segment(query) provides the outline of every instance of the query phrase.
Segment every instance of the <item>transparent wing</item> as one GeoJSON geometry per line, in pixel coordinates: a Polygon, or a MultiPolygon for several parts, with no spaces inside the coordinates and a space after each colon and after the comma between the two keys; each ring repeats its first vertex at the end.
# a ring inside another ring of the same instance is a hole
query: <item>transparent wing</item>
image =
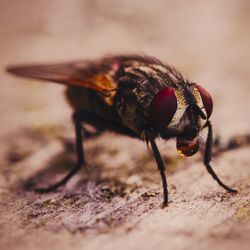
{"type": "Polygon", "coordinates": [[[75,62],[66,63],[50,64],[41,64],[21,65],[6,67],[8,72],[15,75],[24,77],[50,81],[59,83],[71,86],[75,86],[87,88],[99,91],[101,92],[106,91],[111,91],[115,89],[116,85],[111,77],[110,72],[112,69],[112,65],[110,65],[85,61],[79,61],[75,62]]]}

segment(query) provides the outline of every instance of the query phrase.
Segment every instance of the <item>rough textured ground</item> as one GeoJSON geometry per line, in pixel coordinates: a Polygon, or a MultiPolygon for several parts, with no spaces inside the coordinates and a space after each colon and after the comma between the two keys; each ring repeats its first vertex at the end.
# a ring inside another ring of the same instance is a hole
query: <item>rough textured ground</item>
{"type": "Polygon", "coordinates": [[[117,1],[79,0],[69,1],[53,0],[35,1],[27,0],[13,1],[1,0],[0,5],[0,47],[1,51],[0,132],[0,241],[1,249],[104,249],[249,249],[250,239],[250,158],[249,154],[250,126],[249,106],[250,80],[250,35],[249,31],[250,5],[248,0],[194,1],[117,1]],[[215,107],[212,119],[217,140],[214,161],[215,169],[224,181],[239,190],[239,195],[230,195],[218,186],[206,172],[202,164],[202,153],[186,160],[177,156],[174,142],[158,142],[167,166],[171,205],[161,210],[161,183],[151,153],[142,142],[110,133],[106,133],[85,143],[88,165],[64,187],[54,193],[40,194],[25,190],[25,186],[33,184],[45,185],[59,179],[74,162],[73,129],[70,120],[71,111],[63,99],[64,88],[55,84],[48,84],[11,77],[4,72],[4,66],[20,62],[41,62],[87,58],[96,58],[107,54],[128,53],[148,53],[176,66],[191,79],[200,83],[209,90],[214,98],[215,107]]]}

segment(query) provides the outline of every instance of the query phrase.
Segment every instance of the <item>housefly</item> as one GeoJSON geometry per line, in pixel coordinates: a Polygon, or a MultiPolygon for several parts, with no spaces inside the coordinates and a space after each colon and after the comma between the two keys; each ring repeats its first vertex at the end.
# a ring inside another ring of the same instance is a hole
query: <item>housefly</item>
{"type": "Polygon", "coordinates": [[[87,123],[93,126],[100,132],[110,130],[125,135],[143,140],[146,144],[151,146],[162,181],[163,189],[163,206],[168,205],[168,188],[163,161],[155,141],[158,136],[166,140],[175,138],[178,153],[183,156],[193,156],[199,149],[199,142],[197,137],[201,130],[207,127],[208,131],[204,156],[204,165],[212,177],[226,190],[230,192],[238,192],[222,182],[216,174],[210,165],[213,140],[212,135],[212,126],[209,120],[212,113],[213,103],[211,95],[202,87],[196,83],[185,79],[176,69],[152,57],[132,55],[133,56],[120,56],[106,57],[100,60],[92,61],[78,61],[66,63],[35,65],[11,66],[6,70],[15,75],[60,83],[67,86],[66,96],[74,111],[73,116],[76,138],[77,163],[63,179],[53,185],[43,189],[35,189],[39,192],[47,192],[52,191],[64,184],[78,171],[85,162],[83,148],[83,139],[84,130],[83,123],[87,123]]]}

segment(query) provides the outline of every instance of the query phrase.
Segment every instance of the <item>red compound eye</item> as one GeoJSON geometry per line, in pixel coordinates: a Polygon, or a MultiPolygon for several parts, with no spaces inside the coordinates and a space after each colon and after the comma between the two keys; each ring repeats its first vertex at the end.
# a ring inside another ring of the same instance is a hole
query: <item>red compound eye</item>
{"type": "Polygon", "coordinates": [[[200,93],[204,106],[205,109],[207,114],[207,118],[209,118],[211,115],[213,108],[213,103],[211,95],[203,88],[199,85],[195,84],[196,87],[200,93]]]}
{"type": "Polygon", "coordinates": [[[155,124],[156,126],[160,127],[164,127],[168,125],[171,121],[177,109],[177,100],[175,94],[174,89],[170,87],[166,87],[157,93],[154,97],[151,103],[150,109],[150,113],[151,119],[155,124]]]}

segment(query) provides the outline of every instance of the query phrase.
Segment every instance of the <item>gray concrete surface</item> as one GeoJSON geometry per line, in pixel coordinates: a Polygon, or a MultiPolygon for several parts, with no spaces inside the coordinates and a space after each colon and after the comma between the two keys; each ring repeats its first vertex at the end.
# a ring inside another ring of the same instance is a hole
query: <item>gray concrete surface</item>
{"type": "Polygon", "coordinates": [[[249,150],[250,118],[248,110],[250,103],[250,54],[249,43],[250,2],[246,0],[194,1],[168,1],[76,0],[71,1],[51,0],[38,1],[24,0],[14,1],[0,0],[0,65],[1,71],[0,112],[0,160],[0,241],[1,249],[192,249],[249,249],[250,239],[249,185],[250,181],[250,163],[249,150]],[[88,165],[63,188],[57,192],[43,195],[25,191],[23,185],[28,181],[45,185],[59,179],[75,161],[72,146],[74,134],[70,119],[71,111],[63,97],[64,87],[54,84],[46,84],[36,81],[15,78],[4,72],[5,66],[13,63],[57,61],[100,57],[106,54],[132,53],[153,55],[170,64],[174,65],[191,79],[198,82],[211,92],[215,105],[212,120],[216,136],[220,139],[220,145],[215,148],[216,154],[213,165],[224,181],[238,189],[239,195],[229,195],[214,182],[202,166],[201,153],[189,159],[180,158],[176,153],[174,142],[159,142],[166,164],[172,202],[168,208],[161,210],[161,183],[151,154],[142,142],[110,133],[106,133],[86,143],[86,150],[88,165]],[[226,147],[233,138],[236,148],[226,147]]]}

